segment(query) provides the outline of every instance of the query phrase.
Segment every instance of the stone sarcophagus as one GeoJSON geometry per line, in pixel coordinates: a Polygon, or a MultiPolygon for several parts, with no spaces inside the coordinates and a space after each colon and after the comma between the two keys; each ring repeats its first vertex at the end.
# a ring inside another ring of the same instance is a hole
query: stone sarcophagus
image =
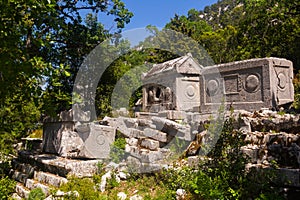
{"type": "Polygon", "coordinates": [[[277,108],[293,102],[294,98],[294,90],[292,81],[293,77],[293,69],[292,62],[285,59],[275,58],[263,58],[261,59],[253,59],[229,63],[217,65],[205,68],[201,70],[200,79],[200,92],[201,112],[206,113],[210,112],[212,107],[220,102],[213,102],[212,99],[222,99],[227,107],[231,106],[235,109],[241,109],[251,111],[258,110],[262,108],[277,108]]]}
{"type": "Polygon", "coordinates": [[[159,64],[154,65],[152,69],[145,74],[142,79],[144,84],[143,91],[143,110],[149,112],[157,112],[167,110],[195,111],[199,111],[200,105],[200,96],[199,79],[200,71],[203,67],[189,54],[188,55],[181,57],[159,64]]]}
{"type": "Polygon", "coordinates": [[[191,111],[203,113],[211,113],[217,110],[220,105],[224,104],[227,108],[232,107],[237,110],[241,109],[249,111],[258,110],[262,108],[277,108],[292,103],[294,99],[294,90],[292,81],[293,77],[293,69],[292,62],[285,59],[277,58],[267,58],[253,59],[205,67],[203,67],[189,54],[179,58],[155,65],[144,75],[143,80],[144,84],[143,89],[143,111],[150,112],[161,112],[166,110],[185,111],[191,111]]]}
{"type": "Polygon", "coordinates": [[[49,153],[56,154],[63,157],[74,158],[108,158],[110,153],[110,148],[115,139],[115,135],[116,129],[112,127],[103,125],[97,124],[93,122],[87,122],[81,123],[78,121],[74,122],[74,115],[79,114],[73,110],[68,111],[64,111],[60,113],[59,119],[55,120],[49,118],[44,121],[43,132],[43,153],[49,153]]]}

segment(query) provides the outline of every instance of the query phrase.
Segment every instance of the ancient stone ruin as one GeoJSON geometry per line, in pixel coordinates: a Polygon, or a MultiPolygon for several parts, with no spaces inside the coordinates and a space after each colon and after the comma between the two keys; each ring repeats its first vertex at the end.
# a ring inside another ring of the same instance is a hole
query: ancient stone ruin
{"type": "Polygon", "coordinates": [[[234,109],[251,111],[258,110],[262,108],[276,108],[293,102],[294,98],[294,91],[292,82],[293,76],[293,70],[292,63],[285,59],[273,58],[253,59],[218,65],[203,68],[190,54],[164,63],[154,65],[152,69],[144,75],[143,79],[144,83],[143,94],[143,110],[149,112],[158,112],[166,110],[187,111],[195,111],[204,114],[213,112],[213,107],[224,101],[227,106],[232,106],[234,109]]]}
{"type": "Polygon", "coordinates": [[[199,123],[196,119],[208,117],[205,115],[217,112],[216,108],[222,105],[229,106],[236,110],[254,111],[263,108],[273,109],[292,103],[294,95],[292,81],[293,77],[292,64],[289,60],[275,58],[253,59],[203,68],[190,54],[170,61],[154,65],[143,77],[144,84],[143,91],[143,112],[137,113],[138,119],[125,119],[120,118],[106,121],[109,126],[88,122],[88,117],[85,123],[73,121],[73,115],[79,112],[73,110],[61,113],[59,121],[45,120],[44,127],[43,152],[57,154],[64,157],[75,158],[108,158],[111,146],[114,140],[116,130],[121,131],[127,138],[151,138],[158,148],[169,142],[175,137],[188,141],[192,141],[199,127],[192,127],[191,123],[199,123]],[[189,118],[195,118],[190,121],[186,127],[170,120],[186,120],[189,118]],[[141,118],[145,118],[143,123],[141,118]],[[127,124],[133,124],[132,127],[127,124]]]}
{"type": "Polygon", "coordinates": [[[176,156],[184,154],[189,165],[194,165],[203,153],[200,146],[212,143],[208,126],[217,117],[225,118],[229,116],[228,110],[234,110],[233,116],[240,119],[235,128],[240,130],[245,136],[247,144],[242,151],[250,157],[252,166],[268,166],[271,159],[277,159],[279,163],[287,163],[293,170],[281,169],[282,175],[280,179],[286,176],[290,178],[291,182],[284,182],[285,186],[300,187],[299,171],[300,161],[300,138],[297,131],[300,127],[300,120],[299,115],[285,114],[280,115],[274,110],[288,106],[294,101],[293,74],[293,67],[291,62],[285,59],[277,58],[267,58],[247,60],[206,67],[201,66],[191,55],[187,55],[159,64],[154,65],[148,72],[143,75],[143,87],[142,110],[136,113],[134,118],[123,116],[113,118],[107,117],[100,121],[90,122],[88,112],[82,112],[75,106],[73,110],[62,112],[57,120],[45,119],[41,151],[21,151],[18,158],[13,161],[14,169],[11,175],[22,184],[17,185],[18,194],[23,197],[29,194],[28,188],[42,187],[46,194],[50,193],[43,184],[59,185],[66,181],[65,176],[72,174],[82,177],[91,175],[97,171],[97,162],[112,161],[111,152],[116,135],[125,138],[126,144],[125,149],[118,149],[120,157],[118,158],[119,166],[129,166],[137,172],[151,172],[160,169],[169,163],[176,156]],[[80,115],[81,122],[75,121],[74,115],[80,115]],[[52,173],[48,177],[45,172],[52,173]],[[220,113],[221,107],[224,111],[220,113]]]}

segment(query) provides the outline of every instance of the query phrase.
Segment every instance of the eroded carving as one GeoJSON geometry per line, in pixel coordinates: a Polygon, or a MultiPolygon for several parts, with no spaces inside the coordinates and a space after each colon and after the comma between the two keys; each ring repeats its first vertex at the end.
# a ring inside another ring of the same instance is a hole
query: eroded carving
{"type": "Polygon", "coordinates": [[[245,83],[245,90],[251,93],[255,92],[259,89],[260,85],[260,79],[258,75],[256,74],[250,74],[252,75],[248,75],[246,78],[245,83]]]}
{"type": "Polygon", "coordinates": [[[220,85],[218,81],[214,79],[210,80],[207,82],[207,92],[209,96],[213,96],[216,95],[219,89],[220,85]]]}

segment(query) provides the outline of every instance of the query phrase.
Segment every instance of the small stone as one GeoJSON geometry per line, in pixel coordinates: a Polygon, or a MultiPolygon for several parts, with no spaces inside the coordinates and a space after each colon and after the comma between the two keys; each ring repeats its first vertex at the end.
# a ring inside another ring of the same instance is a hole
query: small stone
{"type": "Polygon", "coordinates": [[[138,195],[133,195],[135,196],[130,197],[130,200],[142,200],[143,199],[142,196],[138,195]]]}
{"type": "Polygon", "coordinates": [[[127,196],[124,192],[119,192],[117,195],[118,199],[120,200],[124,200],[128,197],[127,196]]]}
{"type": "Polygon", "coordinates": [[[126,180],[127,178],[127,177],[126,173],[125,173],[121,171],[120,173],[119,171],[119,175],[118,175],[121,180],[126,180]]]}
{"type": "Polygon", "coordinates": [[[115,181],[118,183],[122,182],[121,181],[120,177],[116,174],[115,177],[115,181]]]}
{"type": "Polygon", "coordinates": [[[176,200],[184,200],[186,195],[186,191],[183,189],[177,189],[176,194],[176,200]]]}
{"type": "Polygon", "coordinates": [[[55,195],[57,197],[64,196],[66,194],[62,191],[58,190],[55,195]]]}
{"type": "Polygon", "coordinates": [[[111,171],[109,171],[101,177],[101,181],[100,186],[99,188],[101,192],[104,192],[105,190],[107,179],[111,179],[111,171]]]}

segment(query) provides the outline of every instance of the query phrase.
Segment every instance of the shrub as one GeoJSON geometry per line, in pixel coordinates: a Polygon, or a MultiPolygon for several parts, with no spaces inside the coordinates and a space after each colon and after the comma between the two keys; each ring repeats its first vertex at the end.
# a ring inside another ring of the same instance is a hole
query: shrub
{"type": "Polygon", "coordinates": [[[45,199],[45,195],[42,190],[41,188],[35,188],[31,190],[28,197],[28,200],[38,200],[45,199]]]}
{"type": "Polygon", "coordinates": [[[2,177],[0,180],[0,199],[9,199],[10,196],[14,193],[16,185],[16,182],[11,179],[7,177],[2,177]]]}
{"type": "Polygon", "coordinates": [[[66,196],[65,195],[64,199],[77,199],[81,200],[88,199],[103,199],[101,196],[100,191],[99,193],[96,189],[95,183],[89,178],[82,178],[70,177],[68,182],[60,187],[60,191],[61,190],[65,192],[69,192],[69,191],[73,192],[77,191],[79,195],[79,197],[76,197],[75,192],[74,195],[66,196]]]}
{"type": "MultiPolygon", "coordinates": [[[[245,166],[249,160],[241,152],[241,148],[244,144],[243,134],[233,128],[233,124],[237,123],[231,117],[225,121],[221,133],[215,146],[207,155],[211,158],[201,163],[200,163],[197,170],[186,167],[164,170],[158,175],[158,179],[162,181],[163,185],[173,191],[175,191],[179,188],[185,189],[192,199],[265,199],[269,197],[273,199],[281,199],[275,187],[272,187],[273,178],[272,173],[264,171],[259,171],[259,176],[257,176],[258,172],[255,170],[246,171],[245,166]]],[[[218,127],[218,123],[214,126],[218,127]]]]}

